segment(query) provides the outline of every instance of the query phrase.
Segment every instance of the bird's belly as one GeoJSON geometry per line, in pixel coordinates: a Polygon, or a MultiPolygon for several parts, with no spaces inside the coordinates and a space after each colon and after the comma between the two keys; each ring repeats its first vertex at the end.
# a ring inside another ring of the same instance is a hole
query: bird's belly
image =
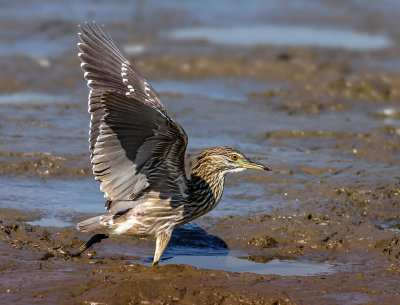
{"type": "Polygon", "coordinates": [[[177,208],[167,207],[168,208],[153,205],[149,206],[143,205],[133,209],[113,223],[115,224],[114,234],[128,234],[138,236],[156,235],[160,232],[165,231],[170,231],[181,224],[183,217],[183,206],[177,208]]]}

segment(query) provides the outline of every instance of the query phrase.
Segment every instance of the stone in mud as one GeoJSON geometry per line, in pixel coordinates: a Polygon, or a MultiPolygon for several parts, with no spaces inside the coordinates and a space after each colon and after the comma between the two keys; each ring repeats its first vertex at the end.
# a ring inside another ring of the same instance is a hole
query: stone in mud
{"type": "Polygon", "coordinates": [[[278,243],[275,239],[267,235],[264,236],[252,237],[248,243],[250,245],[265,248],[272,248],[277,247],[278,243]]]}

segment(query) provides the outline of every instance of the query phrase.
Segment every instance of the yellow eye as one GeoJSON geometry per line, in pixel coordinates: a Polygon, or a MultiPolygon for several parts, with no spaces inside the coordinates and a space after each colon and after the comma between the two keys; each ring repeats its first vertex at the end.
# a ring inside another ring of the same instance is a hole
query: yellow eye
{"type": "Polygon", "coordinates": [[[232,156],[231,154],[231,159],[235,161],[237,161],[239,157],[238,156],[237,154],[233,154],[232,156]]]}

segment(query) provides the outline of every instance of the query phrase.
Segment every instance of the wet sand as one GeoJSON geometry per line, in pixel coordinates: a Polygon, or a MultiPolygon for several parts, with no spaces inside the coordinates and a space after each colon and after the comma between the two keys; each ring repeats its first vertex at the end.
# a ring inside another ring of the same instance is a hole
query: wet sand
{"type": "MultiPolygon", "coordinates": [[[[394,45],[380,50],[352,50],[311,47],[253,46],[225,46],[203,41],[177,41],[144,34],[160,32],[163,26],[169,29],[177,26],[172,16],[184,16],[178,9],[152,11],[151,16],[161,17],[151,27],[144,21],[133,30],[127,24],[115,22],[107,28],[125,45],[139,42],[147,51],[127,55],[160,93],[169,114],[183,126],[189,137],[187,170],[190,170],[194,156],[207,146],[228,145],[237,147],[251,157],[266,163],[274,170],[269,174],[249,171],[227,177],[226,189],[217,209],[176,233],[159,267],[149,266],[154,249],[154,240],[123,237],[102,241],[78,259],[68,256],[91,236],[76,231],[74,224],[83,219],[103,212],[103,199],[91,174],[87,141],[88,121],[86,100],[87,92],[75,53],[75,46],[50,55],[36,56],[1,53],[0,94],[0,304],[330,304],[396,304],[400,302],[400,173],[400,49],[396,14],[386,9],[386,18],[377,18],[383,12],[373,6],[358,7],[352,2],[347,6],[362,12],[356,18],[340,17],[341,8],[331,14],[331,19],[311,18],[306,11],[286,16],[292,22],[310,21],[313,26],[327,26],[338,23],[370,33],[384,32],[391,37],[394,45]],[[268,272],[268,262],[283,262],[282,268],[290,268],[289,262],[315,265],[309,274],[285,275],[276,270],[268,272]],[[244,272],[229,264],[229,257],[240,258],[245,268],[258,263],[265,273],[244,272]],[[206,262],[199,267],[200,258],[206,262]]],[[[39,35],[56,35],[58,30],[75,43],[75,21],[67,20],[33,29],[39,35]]],[[[326,1],[313,1],[321,10],[330,8],[326,1]]],[[[260,23],[263,17],[253,12],[243,18],[255,18],[260,23]]],[[[269,17],[268,23],[281,21],[278,15],[269,17]]],[[[12,21],[1,21],[9,28],[12,21]]],[[[228,21],[236,14],[230,11],[228,21]]]]}

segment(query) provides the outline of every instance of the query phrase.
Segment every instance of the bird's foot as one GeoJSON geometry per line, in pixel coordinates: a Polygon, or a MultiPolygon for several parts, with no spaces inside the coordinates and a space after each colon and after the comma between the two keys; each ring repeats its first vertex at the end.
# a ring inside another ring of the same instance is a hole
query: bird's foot
{"type": "Polygon", "coordinates": [[[152,266],[158,266],[158,261],[153,261],[152,266]]]}
{"type": "Polygon", "coordinates": [[[109,238],[109,235],[107,234],[96,234],[90,238],[89,241],[88,241],[78,249],[79,250],[75,252],[70,254],[71,257],[78,257],[90,247],[94,244],[97,243],[101,242],[104,239],[109,238]]]}

